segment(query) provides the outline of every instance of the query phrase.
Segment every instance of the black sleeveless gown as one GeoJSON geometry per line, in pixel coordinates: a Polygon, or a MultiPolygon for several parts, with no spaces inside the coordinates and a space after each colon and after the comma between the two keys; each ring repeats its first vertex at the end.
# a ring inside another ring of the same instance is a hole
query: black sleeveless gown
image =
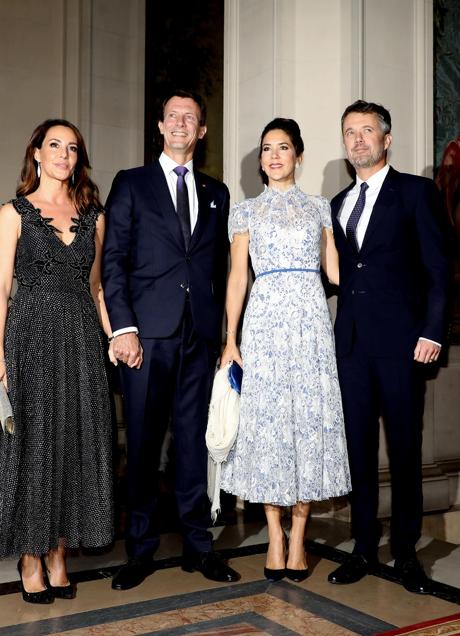
{"type": "Polygon", "coordinates": [[[95,253],[94,239],[98,210],[92,209],[75,219],[73,243],[65,245],[50,222],[24,197],[11,201],[21,218],[21,235],[17,247],[15,267],[18,289],[8,312],[5,336],[5,352],[9,392],[15,419],[15,434],[11,435],[0,432],[0,557],[10,557],[25,553],[40,555],[57,546],[60,537],[65,538],[68,547],[97,547],[109,544],[113,536],[113,522],[111,413],[103,347],[103,336],[89,286],[89,276],[95,253]]]}

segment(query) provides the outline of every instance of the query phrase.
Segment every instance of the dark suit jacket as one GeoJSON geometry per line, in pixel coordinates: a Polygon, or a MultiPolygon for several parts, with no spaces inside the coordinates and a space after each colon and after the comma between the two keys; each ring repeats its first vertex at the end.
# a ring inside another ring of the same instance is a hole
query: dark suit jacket
{"type": "Polygon", "coordinates": [[[340,282],[335,330],[337,355],[349,354],[355,328],[371,355],[411,355],[420,336],[442,343],[444,337],[447,299],[448,271],[445,240],[439,222],[442,213],[440,201],[434,183],[428,179],[398,172],[390,168],[374,206],[368,227],[359,253],[348,241],[337,218],[346,194],[354,184],[339,193],[331,202],[335,240],[340,258],[340,282]]]}
{"type": "Polygon", "coordinates": [[[199,172],[194,172],[199,204],[197,224],[192,235],[189,248],[186,252],[180,225],[162,168],[157,161],[150,165],[119,172],[115,178],[106,204],[107,226],[103,257],[103,273],[104,293],[113,331],[128,326],[137,326],[141,336],[147,338],[161,338],[170,336],[177,328],[182,317],[188,289],[195,328],[202,337],[211,340],[220,340],[225,291],[228,253],[227,224],[230,193],[225,185],[199,172]]]}

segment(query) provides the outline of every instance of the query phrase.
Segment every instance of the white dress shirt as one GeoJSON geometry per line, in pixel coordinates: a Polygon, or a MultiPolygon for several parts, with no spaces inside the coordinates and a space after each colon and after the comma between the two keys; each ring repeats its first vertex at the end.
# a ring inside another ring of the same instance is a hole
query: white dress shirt
{"type": "MultiPolygon", "coordinates": [[[[390,167],[388,163],[381,169],[375,173],[367,180],[368,188],[366,191],[366,197],[364,209],[358,223],[356,231],[356,238],[359,249],[361,248],[369,223],[374,205],[379,194],[384,181],[388,173],[390,167]]],[[[345,234],[346,234],[346,226],[360,193],[360,188],[363,181],[356,174],[356,182],[353,188],[346,195],[338,215],[338,220],[345,234]]],[[[418,339],[432,342],[441,348],[441,343],[422,337],[418,339]]]]}
{"type": "MultiPolygon", "coordinates": [[[[191,233],[193,233],[198,217],[198,198],[196,190],[196,185],[193,172],[193,160],[192,160],[183,165],[188,169],[188,171],[185,176],[185,182],[187,187],[189,202],[191,233]]],[[[177,208],[177,176],[173,169],[179,165],[176,162],[163,152],[160,156],[159,162],[165,175],[173,203],[175,208],[177,208]]]]}
{"type": "MultiPolygon", "coordinates": [[[[383,183],[388,173],[390,167],[387,163],[384,167],[370,177],[367,181],[368,188],[366,191],[366,196],[364,209],[358,223],[356,230],[356,238],[359,249],[361,248],[365,233],[367,229],[375,202],[377,198],[383,183]]],[[[343,202],[338,218],[340,224],[346,234],[346,225],[360,193],[360,188],[363,181],[356,174],[356,183],[352,189],[348,192],[343,202]]]]}
{"type": "MultiPolygon", "coordinates": [[[[191,233],[193,233],[198,217],[198,199],[193,171],[193,160],[184,164],[188,171],[185,176],[185,182],[187,186],[190,213],[191,233]]],[[[165,175],[170,194],[175,208],[177,208],[177,176],[173,169],[180,165],[163,152],[161,153],[159,160],[160,165],[165,175]]],[[[127,333],[138,333],[137,327],[133,326],[128,326],[114,331],[112,335],[113,337],[127,333]]]]}

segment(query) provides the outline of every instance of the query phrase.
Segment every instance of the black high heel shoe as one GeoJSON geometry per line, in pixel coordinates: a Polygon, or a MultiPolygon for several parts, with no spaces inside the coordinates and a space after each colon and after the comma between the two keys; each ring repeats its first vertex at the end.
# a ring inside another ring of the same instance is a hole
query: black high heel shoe
{"type": "Polygon", "coordinates": [[[286,577],[290,580],[294,582],[301,582],[305,580],[309,575],[309,570],[307,565],[307,568],[299,570],[293,569],[286,567],[286,577]]]}
{"type": "MultiPolygon", "coordinates": [[[[282,580],[286,575],[286,568],[277,569],[273,569],[264,567],[264,574],[265,578],[271,582],[276,582],[282,580]]],[[[287,556],[287,544],[288,546],[287,537],[285,532],[283,529],[283,534],[285,553],[287,556]]]]}
{"type": "Polygon", "coordinates": [[[44,580],[47,587],[53,598],[58,598],[66,600],[70,600],[74,599],[76,595],[76,591],[74,586],[69,581],[69,584],[65,586],[52,586],[49,580],[48,571],[44,557],[41,558],[44,576],[44,580]]]}
{"type": "Polygon", "coordinates": [[[272,569],[265,567],[264,568],[264,574],[265,578],[271,582],[276,582],[281,580],[285,577],[286,573],[286,569],[285,568],[279,569],[272,569]]]}
{"type": "Polygon", "coordinates": [[[295,582],[301,582],[305,580],[309,575],[309,571],[308,566],[306,569],[298,570],[289,568],[285,568],[285,573],[287,578],[292,581],[295,582]]]}
{"type": "Polygon", "coordinates": [[[37,592],[27,592],[24,587],[22,576],[22,561],[21,558],[18,562],[17,567],[20,577],[22,597],[24,601],[29,603],[36,604],[48,604],[53,603],[54,599],[50,592],[48,588],[44,590],[37,592]]]}

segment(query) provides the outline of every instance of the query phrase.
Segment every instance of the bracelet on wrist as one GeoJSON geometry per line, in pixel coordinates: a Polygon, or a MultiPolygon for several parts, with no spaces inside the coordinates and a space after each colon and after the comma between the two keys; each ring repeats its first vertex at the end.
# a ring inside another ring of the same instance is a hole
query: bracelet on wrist
{"type": "Polygon", "coordinates": [[[112,336],[108,336],[107,339],[107,340],[109,344],[114,340],[115,336],[111,335],[112,336]]]}

